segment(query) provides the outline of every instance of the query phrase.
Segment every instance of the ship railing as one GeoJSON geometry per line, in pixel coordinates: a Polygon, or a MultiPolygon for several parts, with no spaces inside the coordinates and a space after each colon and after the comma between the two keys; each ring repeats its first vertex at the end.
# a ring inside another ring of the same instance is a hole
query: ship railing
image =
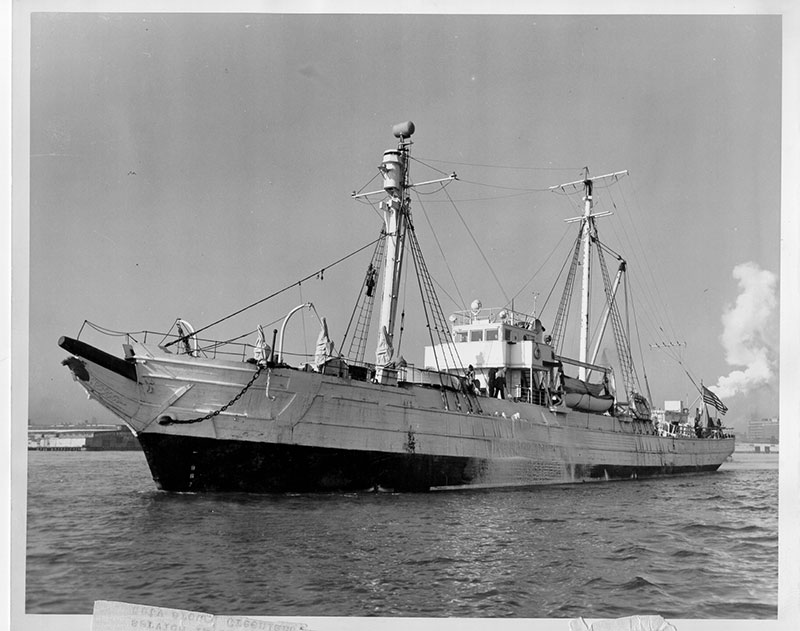
{"type": "Polygon", "coordinates": [[[697,438],[697,437],[694,427],[689,425],[681,424],[676,425],[665,421],[656,421],[655,423],[656,430],[659,436],[675,438],[697,438]]]}
{"type": "Polygon", "coordinates": [[[715,428],[701,427],[699,434],[694,426],[686,424],[680,424],[676,426],[666,421],[654,421],[654,425],[659,436],[666,437],[695,439],[699,438],[706,439],[720,439],[733,437],[732,435],[725,432],[723,428],[715,428]]]}
{"type": "Polygon", "coordinates": [[[550,396],[546,390],[535,388],[517,386],[512,393],[512,398],[515,400],[541,406],[550,406],[550,396]]]}
{"type": "Polygon", "coordinates": [[[175,332],[161,332],[149,330],[133,331],[117,331],[106,328],[85,320],[79,331],[76,339],[81,340],[85,335],[84,330],[95,331],[103,336],[124,339],[126,343],[149,344],[156,345],[167,351],[177,355],[187,354],[199,357],[216,358],[245,361],[253,356],[255,345],[240,341],[247,336],[253,336],[253,331],[229,340],[217,340],[199,337],[194,333],[182,336],[175,332]]]}
{"type": "Polygon", "coordinates": [[[499,322],[523,328],[532,328],[535,321],[535,319],[532,315],[514,311],[507,308],[481,308],[474,310],[455,311],[451,316],[450,320],[453,325],[467,325],[479,322],[488,322],[492,323],[499,322]]]}
{"type": "Polygon", "coordinates": [[[719,439],[734,438],[734,434],[724,431],[729,428],[721,427],[722,428],[713,428],[708,431],[708,437],[710,438],[719,439]]]}
{"type": "Polygon", "coordinates": [[[126,333],[127,340],[138,343],[147,344],[156,344],[163,349],[181,355],[190,355],[214,359],[225,359],[233,361],[246,361],[254,357],[256,345],[239,341],[240,337],[230,340],[218,340],[200,337],[193,335],[187,337],[176,334],[145,330],[140,332],[126,333]]]}

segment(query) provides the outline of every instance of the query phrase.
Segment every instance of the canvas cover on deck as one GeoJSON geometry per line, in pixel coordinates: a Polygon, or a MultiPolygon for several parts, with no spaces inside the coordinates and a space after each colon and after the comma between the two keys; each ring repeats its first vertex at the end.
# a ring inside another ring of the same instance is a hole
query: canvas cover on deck
{"type": "Polygon", "coordinates": [[[333,355],[334,344],[329,336],[326,319],[323,317],[321,320],[321,330],[318,337],[315,356],[315,364],[318,369],[324,365],[333,355]]]}
{"type": "Polygon", "coordinates": [[[565,401],[568,406],[574,409],[590,412],[604,412],[610,409],[614,402],[614,396],[607,392],[605,384],[602,383],[596,384],[591,383],[571,377],[563,376],[563,383],[565,395],[565,401]]]}

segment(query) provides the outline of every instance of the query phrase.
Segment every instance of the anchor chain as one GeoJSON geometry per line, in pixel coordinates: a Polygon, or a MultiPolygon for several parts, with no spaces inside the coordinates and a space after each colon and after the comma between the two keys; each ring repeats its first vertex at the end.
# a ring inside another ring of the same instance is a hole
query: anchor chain
{"type": "Polygon", "coordinates": [[[159,425],[182,424],[191,424],[201,422],[217,416],[236,403],[247,390],[248,391],[267,365],[260,365],[249,381],[239,393],[230,401],[219,409],[209,413],[202,417],[191,419],[181,420],[165,418],[158,421],[159,425]]]}

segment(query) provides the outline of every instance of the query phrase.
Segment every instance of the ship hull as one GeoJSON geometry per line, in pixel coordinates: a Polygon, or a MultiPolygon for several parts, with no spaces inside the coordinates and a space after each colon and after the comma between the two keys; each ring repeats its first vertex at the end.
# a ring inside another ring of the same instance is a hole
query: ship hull
{"type": "Polygon", "coordinates": [[[672,466],[638,466],[611,464],[564,466],[564,475],[537,478],[524,474],[525,470],[553,468],[553,462],[518,462],[518,477],[487,483],[485,473],[497,465],[489,459],[428,454],[403,454],[250,442],[152,434],[141,434],[140,440],[156,484],[160,490],[179,492],[216,492],[293,493],[345,491],[383,491],[411,492],[476,488],[518,487],[575,482],[622,480],[717,471],[719,464],[672,466]]]}
{"type": "Polygon", "coordinates": [[[65,362],[81,387],[127,423],[139,440],[158,488],[169,491],[303,492],[384,488],[403,491],[480,487],[506,487],[636,478],[716,470],[734,449],[734,439],[698,439],[656,436],[651,424],[603,415],[472,395],[447,388],[400,380],[399,385],[388,386],[349,377],[272,366],[260,369],[251,363],[179,355],[141,344],[128,345],[125,362],[135,368],[135,380],[129,369],[81,346],[65,344],[75,356],[65,362]]]}

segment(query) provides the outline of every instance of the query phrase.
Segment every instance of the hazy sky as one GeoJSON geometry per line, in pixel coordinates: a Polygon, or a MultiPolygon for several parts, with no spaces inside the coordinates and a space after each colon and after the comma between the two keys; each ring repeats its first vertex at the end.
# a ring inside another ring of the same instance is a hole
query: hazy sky
{"type": "MultiPolygon", "coordinates": [[[[420,196],[411,208],[429,267],[448,294],[439,294],[446,314],[458,308],[447,296],[499,306],[514,295],[517,310],[541,309],[577,228],[562,221],[576,213],[582,201],[545,191],[549,186],[577,179],[586,165],[594,175],[626,169],[631,173],[614,187],[595,191],[598,209],[616,213],[598,221],[602,239],[627,259],[654,400],[695,398],[690,384],[672,355],[648,346],[683,341],[681,357],[693,376],[712,386],[725,377],[731,390],[729,419],[777,415],[781,109],[781,19],[777,16],[451,16],[38,13],[31,20],[30,294],[30,419],[39,422],[114,419],[73,383],[56,343],[60,335],[76,336],[85,319],[115,331],[166,330],[181,316],[199,328],[322,267],[377,238],[381,223],[373,209],[349,197],[375,176],[383,151],[394,148],[393,123],[415,121],[412,180],[427,180],[455,170],[461,179],[446,188],[458,212],[442,193],[420,196]],[[470,234],[493,265],[488,270],[470,234]]],[[[303,301],[313,301],[339,344],[369,258],[368,252],[208,333],[221,339],[272,322],[303,301]]],[[[421,362],[422,323],[408,308],[402,353],[410,362],[421,362]]],[[[311,316],[293,323],[286,344],[312,352],[317,326],[311,316]]],[[[90,335],[85,340],[120,354],[122,340],[90,335]]],[[[557,301],[555,295],[541,314],[549,330],[557,301]]]]}

